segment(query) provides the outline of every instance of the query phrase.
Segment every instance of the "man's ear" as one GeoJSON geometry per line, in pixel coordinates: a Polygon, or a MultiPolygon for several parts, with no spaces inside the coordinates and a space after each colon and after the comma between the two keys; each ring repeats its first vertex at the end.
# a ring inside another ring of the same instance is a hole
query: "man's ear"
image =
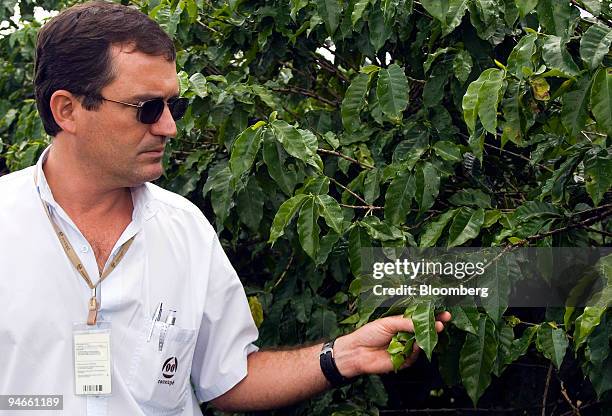
{"type": "Polygon", "coordinates": [[[76,130],[76,118],[82,109],[80,103],[73,94],[65,90],[57,90],[52,95],[50,99],[50,108],[56,123],[60,126],[62,130],[68,133],[75,134],[76,130]]]}

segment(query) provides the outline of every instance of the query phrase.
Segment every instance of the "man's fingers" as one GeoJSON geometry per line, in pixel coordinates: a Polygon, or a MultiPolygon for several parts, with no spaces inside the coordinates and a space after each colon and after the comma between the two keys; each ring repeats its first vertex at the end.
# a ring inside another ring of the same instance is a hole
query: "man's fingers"
{"type": "Polygon", "coordinates": [[[435,324],[435,328],[436,332],[440,332],[444,330],[444,324],[442,322],[438,321],[436,321],[435,324]]]}
{"type": "Polygon", "coordinates": [[[396,333],[400,331],[409,332],[414,332],[414,327],[411,319],[405,318],[401,315],[396,315],[394,316],[386,317],[380,319],[380,322],[389,333],[396,333]]]}
{"type": "Polygon", "coordinates": [[[449,312],[445,311],[440,313],[436,316],[436,320],[444,323],[448,322],[452,319],[452,315],[449,312]]]}
{"type": "Polygon", "coordinates": [[[405,369],[405,368],[409,367],[417,361],[421,348],[415,343],[413,345],[413,351],[409,357],[407,357],[403,364],[402,363],[401,369],[405,369]]]}
{"type": "MultiPolygon", "coordinates": [[[[414,328],[412,320],[407,318],[403,317],[403,315],[395,315],[389,317],[381,318],[380,322],[385,328],[389,333],[395,333],[401,331],[414,332],[414,328]]],[[[444,323],[449,322],[452,317],[449,312],[445,311],[440,313],[436,316],[436,323],[435,325],[437,333],[444,329],[444,323]]]]}

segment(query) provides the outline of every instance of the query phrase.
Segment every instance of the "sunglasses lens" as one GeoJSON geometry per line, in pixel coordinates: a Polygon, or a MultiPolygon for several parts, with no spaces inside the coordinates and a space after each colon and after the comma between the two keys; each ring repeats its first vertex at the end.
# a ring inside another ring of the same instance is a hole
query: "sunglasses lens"
{"type": "Polygon", "coordinates": [[[165,104],[162,98],[157,98],[152,100],[146,101],[140,109],[139,119],[142,123],[147,124],[152,124],[158,121],[162,114],[164,109],[165,104]]]}
{"type": "Polygon", "coordinates": [[[188,98],[176,98],[168,101],[168,105],[172,116],[174,120],[178,120],[182,118],[187,110],[188,104],[188,98]]]}

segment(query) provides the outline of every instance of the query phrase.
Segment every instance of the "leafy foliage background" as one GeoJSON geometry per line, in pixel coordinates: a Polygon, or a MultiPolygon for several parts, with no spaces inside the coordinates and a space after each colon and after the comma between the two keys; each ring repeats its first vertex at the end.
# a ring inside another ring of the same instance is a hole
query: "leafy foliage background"
{"type": "MultiPolygon", "coordinates": [[[[593,308],[507,310],[499,305],[482,309],[453,308],[454,324],[438,337],[432,329],[434,312],[443,306],[431,301],[393,311],[369,308],[360,302],[361,248],[375,246],[512,246],[573,247],[606,246],[610,240],[612,165],[610,143],[612,128],[611,12],[609,0],[421,0],[289,0],[231,1],[177,0],[129,1],[158,21],[176,41],[181,94],[191,99],[190,109],[179,125],[179,136],[169,143],[161,185],[186,196],[200,206],[214,224],[245,285],[260,332],[260,346],[296,344],[339,335],[384,314],[405,312],[415,320],[416,338],[427,354],[414,368],[393,376],[362,378],[357,383],[279,412],[285,414],[377,415],[380,409],[483,406],[495,413],[501,406],[534,414],[569,411],[581,401],[584,411],[609,412],[612,387],[610,285],[604,288],[593,308]],[[521,383],[529,392],[516,392],[521,383]]],[[[32,86],[34,44],[40,23],[33,19],[34,6],[57,11],[73,2],[64,0],[26,1],[19,2],[22,21],[0,39],[0,174],[32,165],[48,142],[36,111],[32,86]]],[[[388,348],[397,363],[414,338],[400,333],[388,348]]],[[[13,15],[14,0],[0,2],[0,22],[13,15]]]]}

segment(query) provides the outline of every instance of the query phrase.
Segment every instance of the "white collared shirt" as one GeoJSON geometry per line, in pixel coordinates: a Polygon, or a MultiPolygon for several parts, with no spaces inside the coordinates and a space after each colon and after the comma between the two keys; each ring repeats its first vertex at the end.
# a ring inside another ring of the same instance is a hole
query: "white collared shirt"
{"type": "Polygon", "coordinates": [[[36,165],[0,178],[0,369],[0,394],[63,394],[63,412],[44,411],[49,415],[201,415],[198,401],[208,401],[228,391],[247,375],[247,354],[257,350],[253,343],[258,337],[243,287],[221,246],[214,230],[197,207],[184,198],[149,183],[131,190],[134,207],[132,221],[116,243],[108,262],[112,260],[123,243],[135,235],[135,240],[119,265],[101,284],[101,301],[98,319],[111,322],[112,395],[108,397],[75,396],[73,363],[72,324],[85,322],[91,291],[66,256],[43,208],[41,198],[49,205],[54,220],[65,233],[95,283],[99,275],[96,260],[91,246],[61,207],[55,201],[41,168],[48,148],[36,165]],[[163,302],[162,322],[168,310],[176,310],[176,324],[167,334],[162,352],[158,351],[159,329],[156,325],[151,341],[147,342],[152,317],[159,302],[163,302]],[[160,383],[164,361],[176,356],[176,371],[171,380],[175,383],[160,383]]]}

